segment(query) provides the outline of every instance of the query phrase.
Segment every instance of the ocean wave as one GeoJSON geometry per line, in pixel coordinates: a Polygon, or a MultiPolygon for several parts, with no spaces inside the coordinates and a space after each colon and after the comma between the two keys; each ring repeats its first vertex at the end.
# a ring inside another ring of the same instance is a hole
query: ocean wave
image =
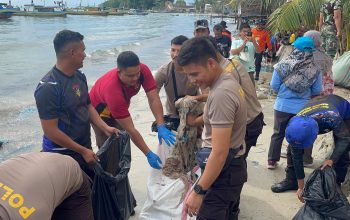
{"type": "Polygon", "coordinates": [[[113,48],[105,49],[99,49],[94,51],[90,53],[86,53],[86,58],[91,60],[94,61],[102,61],[106,59],[106,58],[110,58],[112,57],[114,58],[118,56],[120,52],[128,50],[134,50],[139,47],[142,46],[141,42],[132,42],[134,43],[130,43],[113,48]]]}

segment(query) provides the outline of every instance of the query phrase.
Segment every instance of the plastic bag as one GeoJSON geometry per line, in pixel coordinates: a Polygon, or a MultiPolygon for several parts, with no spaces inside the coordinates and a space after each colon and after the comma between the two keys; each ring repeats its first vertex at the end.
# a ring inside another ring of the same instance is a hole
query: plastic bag
{"type": "Polygon", "coordinates": [[[340,187],[336,183],[336,175],[334,170],[330,167],[326,167],[323,171],[319,168],[314,171],[310,176],[306,183],[303,193],[303,197],[305,201],[305,204],[298,212],[294,217],[293,220],[332,220],[339,219],[350,220],[350,206],[348,201],[345,196],[341,191],[340,187]]]}
{"type": "Polygon", "coordinates": [[[123,132],[118,135],[114,134],[108,139],[104,143],[97,153],[100,160],[101,161],[94,166],[95,173],[96,173],[93,186],[92,201],[94,216],[95,220],[127,220],[134,212],[134,207],[136,207],[136,201],[132,193],[127,174],[130,171],[131,157],[130,139],[128,133],[123,132]]]}
{"type": "Polygon", "coordinates": [[[334,81],[335,85],[340,86],[345,88],[350,89],[350,51],[345,53],[335,61],[334,60],[332,68],[334,81]]]}
{"type": "MultiPolygon", "coordinates": [[[[147,198],[141,211],[139,218],[141,220],[190,220],[196,218],[190,218],[187,214],[183,213],[183,208],[184,206],[181,200],[184,194],[187,195],[186,187],[184,183],[181,179],[171,179],[163,175],[162,170],[151,169],[147,185],[147,198]]],[[[173,148],[173,146],[168,146],[165,144],[158,146],[157,153],[160,157],[164,165],[166,159],[170,156],[173,148]]],[[[189,181],[189,187],[191,185],[189,181]]]]}

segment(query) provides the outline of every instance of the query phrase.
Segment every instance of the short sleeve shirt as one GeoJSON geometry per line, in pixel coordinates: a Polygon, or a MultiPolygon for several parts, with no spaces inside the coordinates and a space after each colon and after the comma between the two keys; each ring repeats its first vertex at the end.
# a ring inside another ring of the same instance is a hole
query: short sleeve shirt
{"type": "MultiPolygon", "coordinates": [[[[42,78],[37,87],[34,94],[40,119],[47,120],[58,119],[58,128],[74,141],[81,145],[89,148],[91,147],[90,126],[88,107],[90,103],[88,92],[88,87],[85,75],[79,71],[76,71],[74,75],[69,77],[55,67],[54,67],[42,78]]],[[[44,135],[43,140],[43,151],[50,151],[63,148],[66,146],[60,146],[52,141],[44,135]]]]}
{"type": "Polygon", "coordinates": [[[334,26],[335,25],[334,16],[334,11],[337,10],[342,10],[342,5],[341,0],[329,0],[322,4],[321,8],[321,12],[323,15],[323,21],[325,25],[330,25],[334,26]]]}
{"type": "Polygon", "coordinates": [[[69,156],[54,153],[34,152],[33,153],[23,154],[0,163],[0,194],[3,195],[11,190],[13,192],[4,200],[0,199],[0,219],[6,220],[10,219],[45,220],[50,220],[55,208],[65,199],[78,190],[79,190],[83,182],[82,172],[77,162],[69,156]],[[22,198],[24,202],[19,208],[15,208],[9,204],[20,204],[22,198]],[[25,210],[30,210],[27,212],[22,212],[25,210]],[[11,199],[16,198],[15,201],[11,199]]]}
{"type": "Polygon", "coordinates": [[[89,93],[92,105],[94,106],[102,117],[117,119],[122,119],[126,118],[130,116],[129,109],[131,98],[137,94],[142,86],[146,93],[152,90],[156,89],[156,84],[154,79],[150,70],[146,65],[141,63],[140,66],[140,78],[138,83],[134,86],[128,86],[121,81],[118,75],[120,71],[116,68],[109,71],[97,80],[95,84],[89,93]]]}
{"type": "MultiPolygon", "coordinates": [[[[202,147],[212,147],[212,128],[232,128],[230,143],[230,148],[237,148],[244,144],[244,140],[247,120],[247,111],[244,99],[244,92],[236,80],[229,74],[222,74],[210,88],[208,99],[204,108],[204,112],[203,116],[204,122],[204,129],[202,135],[203,142],[202,147]]],[[[244,154],[244,149],[238,153],[239,156],[244,154]]]]}
{"type": "Polygon", "coordinates": [[[185,95],[195,96],[199,94],[199,88],[195,85],[190,82],[185,73],[176,73],[173,62],[172,61],[167,64],[163,66],[156,72],[155,77],[156,82],[158,91],[164,86],[167,98],[166,104],[166,108],[167,114],[173,117],[178,117],[178,113],[175,104],[176,99],[182,97],[187,96],[185,95]],[[176,81],[176,88],[178,97],[175,97],[175,91],[174,86],[173,73],[176,81]]]}
{"type": "MultiPolygon", "coordinates": [[[[255,62],[254,64],[255,58],[255,48],[253,43],[252,42],[248,42],[245,47],[240,53],[237,57],[239,60],[243,65],[247,72],[255,72],[255,62]]],[[[234,40],[232,43],[232,49],[235,49],[243,45],[244,41],[241,39],[237,39],[239,40],[234,40]]]]}
{"type": "Polygon", "coordinates": [[[218,49],[221,54],[226,58],[228,58],[230,55],[231,45],[231,41],[229,37],[225,35],[224,35],[220,38],[215,38],[215,41],[218,49]]]}
{"type": "Polygon", "coordinates": [[[249,75],[241,63],[236,60],[232,59],[234,60],[223,59],[220,64],[225,73],[231,74],[238,83],[239,83],[243,90],[245,95],[245,99],[247,110],[247,124],[251,123],[262,111],[262,108],[257,96],[254,84],[253,84],[249,75]]]}

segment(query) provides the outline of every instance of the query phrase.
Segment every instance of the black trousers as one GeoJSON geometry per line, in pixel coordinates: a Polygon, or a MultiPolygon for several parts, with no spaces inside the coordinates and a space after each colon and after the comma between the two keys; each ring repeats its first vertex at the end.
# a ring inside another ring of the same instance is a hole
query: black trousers
{"type": "Polygon", "coordinates": [[[285,130],[289,121],[295,114],[288,113],[275,110],[274,111],[274,129],[272,137],[271,135],[271,140],[268,155],[268,160],[275,161],[279,161],[280,159],[281,149],[282,145],[285,135],[285,130]]]}
{"type": "Polygon", "coordinates": [[[244,184],[247,180],[247,169],[246,162],[243,156],[235,159],[234,158],[229,167],[222,171],[211,187],[208,191],[205,196],[197,217],[197,220],[229,220],[233,219],[234,214],[232,211],[234,206],[239,198],[244,184]]]}
{"type": "Polygon", "coordinates": [[[255,53],[255,68],[256,76],[258,77],[261,70],[261,65],[264,53],[263,52],[261,53],[255,53]]]}
{"type": "Polygon", "coordinates": [[[256,146],[257,140],[261,133],[262,133],[263,127],[265,125],[264,120],[264,114],[261,112],[252,122],[247,125],[246,130],[245,139],[246,147],[245,158],[247,158],[250,150],[252,146],[256,146]]]}
{"type": "Polygon", "coordinates": [[[92,220],[94,219],[92,207],[91,192],[92,185],[91,181],[87,175],[83,171],[83,182],[79,190],[75,192],[67,198],[58,206],[55,209],[51,220],[92,220]]]}

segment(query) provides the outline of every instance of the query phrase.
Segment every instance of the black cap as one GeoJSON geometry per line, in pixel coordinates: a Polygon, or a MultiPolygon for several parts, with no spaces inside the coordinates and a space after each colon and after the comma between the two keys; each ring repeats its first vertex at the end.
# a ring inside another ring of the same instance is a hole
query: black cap
{"type": "Polygon", "coordinates": [[[220,23],[221,26],[225,28],[227,28],[227,27],[226,23],[227,24],[223,19],[220,23]]]}

